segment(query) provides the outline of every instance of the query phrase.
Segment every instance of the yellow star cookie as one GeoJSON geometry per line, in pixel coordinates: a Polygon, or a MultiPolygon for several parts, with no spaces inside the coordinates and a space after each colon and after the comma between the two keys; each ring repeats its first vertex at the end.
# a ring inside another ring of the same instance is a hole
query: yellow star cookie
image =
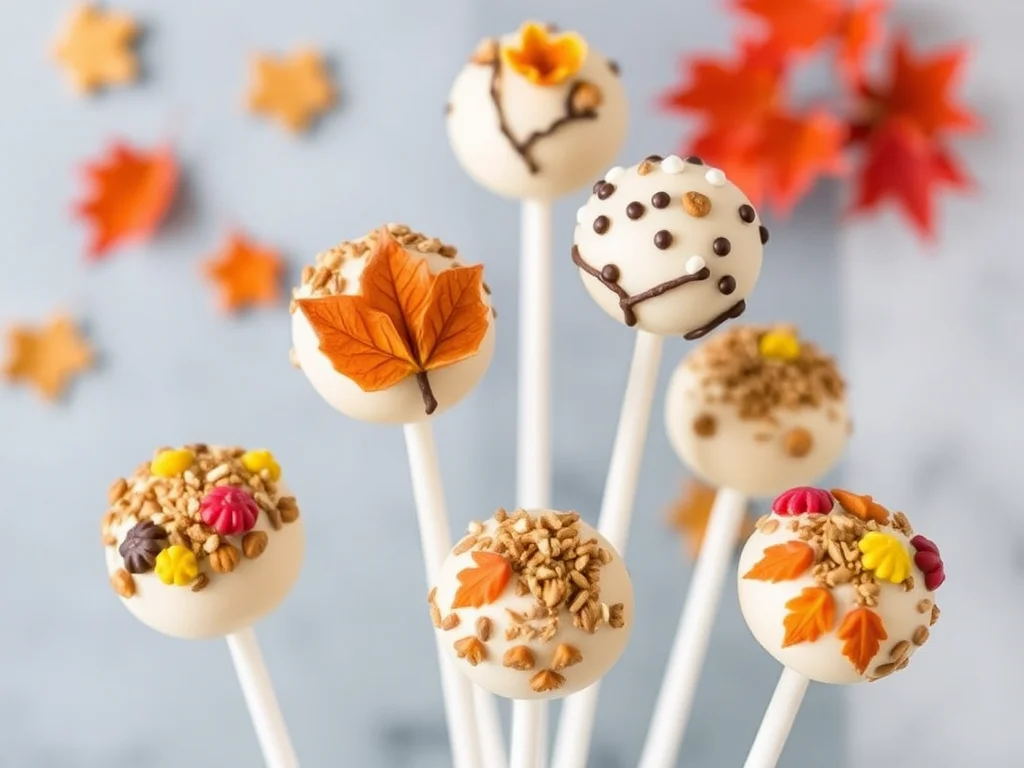
{"type": "Polygon", "coordinates": [[[91,367],[94,360],[93,351],[71,319],[65,316],[57,316],[44,326],[37,328],[22,326],[12,326],[7,331],[8,355],[3,365],[2,374],[7,381],[15,383],[23,382],[33,386],[49,401],[56,401],[62,396],[69,383],[75,376],[91,367]]]}
{"type": "Polygon", "coordinates": [[[320,53],[314,49],[299,49],[288,57],[274,57],[264,54],[257,55],[253,61],[252,82],[248,96],[248,106],[251,111],[276,118],[284,127],[294,132],[300,132],[308,128],[314,118],[334,104],[336,95],[320,53]]]}
{"type": "Polygon", "coordinates": [[[136,22],[126,14],[101,10],[93,5],[86,4],[75,7],[54,47],[53,54],[57,61],[65,68],[69,81],[77,91],[88,94],[103,86],[129,83],[137,79],[138,67],[132,45],[138,33],[136,22]]]}

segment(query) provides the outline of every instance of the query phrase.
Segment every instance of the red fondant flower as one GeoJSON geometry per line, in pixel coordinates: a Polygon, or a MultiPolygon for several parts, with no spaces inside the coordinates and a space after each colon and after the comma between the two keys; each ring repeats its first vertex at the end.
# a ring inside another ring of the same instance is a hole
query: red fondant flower
{"type": "Polygon", "coordinates": [[[928,590],[935,591],[945,581],[944,565],[937,545],[929,539],[920,534],[911,539],[911,543],[916,551],[914,561],[917,567],[921,570],[925,577],[925,584],[928,590]]]}
{"type": "Polygon", "coordinates": [[[830,512],[833,506],[833,498],[828,492],[822,489],[807,487],[797,487],[783,492],[773,502],[772,511],[781,516],[792,516],[806,514],[826,514],[830,512]]]}
{"type": "Polygon", "coordinates": [[[200,512],[203,522],[212,527],[221,535],[238,535],[248,532],[255,526],[259,513],[259,507],[251,494],[243,489],[230,486],[221,486],[213,489],[204,497],[200,504],[200,512]]]}

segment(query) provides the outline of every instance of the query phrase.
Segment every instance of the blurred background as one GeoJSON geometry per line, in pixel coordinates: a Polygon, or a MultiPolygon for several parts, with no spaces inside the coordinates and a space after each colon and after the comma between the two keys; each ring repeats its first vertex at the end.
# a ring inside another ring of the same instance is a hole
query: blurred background
{"type": "MultiPolygon", "coordinates": [[[[80,318],[103,359],[53,408],[25,388],[0,389],[0,508],[8,532],[0,567],[0,763],[5,768],[231,768],[261,764],[257,746],[224,643],[172,641],[145,628],[119,605],[106,580],[97,532],[109,482],[146,459],[157,445],[202,441],[272,448],[299,498],[311,535],[305,571],[291,597],[257,631],[303,766],[434,768],[449,765],[433,639],[424,600],[421,558],[401,431],[357,423],[332,412],[288,363],[289,327],[285,306],[224,317],[198,270],[233,225],[288,256],[291,284],[315,252],[393,220],[457,244],[466,260],[483,261],[499,312],[497,357],[480,389],[435,424],[454,530],[514,500],[518,206],[481,192],[458,167],[447,148],[442,113],[449,84],[480,37],[507,32],[532,16],[578,30],[621,65],[633,112],[623,164],[681,148],[686,123],[657,111],[656,96],[675,81],[681,53],[728,48],[733,25],[720,3],[438,0],[434,2],[117,0],[143,24],[141,82],[86,101],[73,97],[46,53],[69,4],[7,1],[0,35],[0,66],[5,82],[0,122],[0,322],[37,322],[61,307],[80,318]],[[74,169],[115,136],[149,147],[170,136],[183,166],[184,189],[160,237],[91,266],[82,257],[86,234],[68,213],[81,182],[74,169]],[[250,53],[285,52],[305,42],[325,51],[340,92],[340,105],[299,140],[243,111],[250,53]],[[365,545],[384,521],[395,537],[386,553],[365,545]]],[[[894,214],[847,220],[847,186],[821,183],[785,221],[773,220],[763,273],[746,321],[791,321],[839,358],[849,381],[856,432],[835,480],[908,512],[915,525],[941,544],[949,578],[939,597],[944,619],[908,673],[856,690],[812,686],[782,760],[789,767],[1021,765],[1024,733],[1019,727],[1024,531],[1017,490],[1024,383],[1024,263],[1019,254],[1022,154],[1019,33],[1024,7],[1009,0],[895,0],[893,13],[923,46],[963,40],[973,47],[962,93],[988,124],[984,138],[956,145],[979,184],[975,196],[941,201],[935,244],[926,247],[894,214]]],[[[665,437],[659,404],[648,441],[629,556],[638,597],[634,641],[602,687],[593,768],[624,768],[636,764],[692,564],[665,517],[686,476],[665,437]]],[[[598,311],[584,291],[567,254],[580,192],[556,207],[555,502],[595,520],[624,384],[634,334],[598,311]]],[[[727,590],[679,765],[722,768],[741,764],[780,670],[747,633],[731,590],[727,590]]],[[[667,348],[660,391],[688,345],[674,340],[667,348]]],[[[811,66],[807,87],[828,84],[811,66]]]]}

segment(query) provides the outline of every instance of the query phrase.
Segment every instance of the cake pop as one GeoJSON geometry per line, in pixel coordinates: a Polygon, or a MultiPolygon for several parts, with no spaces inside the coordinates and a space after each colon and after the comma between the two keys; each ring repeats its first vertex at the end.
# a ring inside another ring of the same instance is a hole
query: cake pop
{"type": "Polygon", "coordinates": [[[611,168],[593,187],[593,194],[578,212],[572,257],[592,298],[610,315],[624,323],[658,335],[681,335],[690,340],[702,337],[727,320],[740,316],[759,276],[764,246],[769,234],[747,197],[719,169],[707,167],[700,158],[651,155],[635,166],[611,168]]]}
{"type": "Polygon", "coordinates": [[[757,641],[785,667],[816,682],[847,684],[878,680],[905,668],[918,648],[924,645],[939,614],[934,592],[945,580],[942,559],[933,541],[915,533],[903,512],[893,513],[867,495],[802,487],[786,491],[775,500],[770,514],[760,518],[739,559],[739,601],[744,618],[757,641]]]}
{"type": "Polygon", "coordinates": [[[704,480],[717,487],[729,488],[749,496],[771,496],[786,488],[815,481],[832,468],[844,450],[852,427],[847,413],[844,382],[834,360],[798,334],[794,327],[739,326],[723,330],[697,347],[679,364],[670,381],[666,396],[666,422],[669,439],[682,461],[704,480]]]}
{"type": "Polygon", "coordinates": [[[617,65],[594,50],[576,32],[560,32],[550,25],[527,22],[515,33],[482,41],[453,84],[447,107],[447,131],[452,150],[467,173],[488,190],[505,197],[553,199],[584,185],[613,160],[626,137],[627,104],[617,65]]]}
{"type": "Polygon", "coordinates": [[[182,638],[205,638],[227,635],[249,627],[276,608],[290,591],[298,577],[304,555],[304,531],[296,501],[280,478],[280,467],[269,452],[195,444],[176,449],[162,449],[127,478],[118,478],[109,489],[109,508],[101,521],[107,567],[113,587],[133,616],[160,633],[182,638]]]}
{"type": "Polygon", "coordinates": [[[478,384],[490,364],[494,347],[493,315],[479,266],[467,267],[456,260],[456,249],[401,225],[391,224],[358,240],[346,241],[316,256],[316,266],[305,269],[291,305],[294,359],[318,393],[336,409],[353,418],[372,422],[415,423],[458,402],[478,384]]]}
{"type": "Polygon", "coordinates": [[[473,523],[442,566],[429,596],[430,614],[443,647],[458,660],[459,669],[487,691],[513,699],[552,699],[580,691],[604,675],[617,661],[629,640],[633,613],[633,586],[624,563],[606,540],[574,512],[542,510],[507,512],[500,510],[485,523],[473,523]]]}

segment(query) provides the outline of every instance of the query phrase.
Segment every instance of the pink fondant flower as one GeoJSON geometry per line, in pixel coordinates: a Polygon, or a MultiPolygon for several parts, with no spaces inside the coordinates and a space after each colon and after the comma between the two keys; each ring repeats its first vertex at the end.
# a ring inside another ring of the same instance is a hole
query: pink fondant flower
{"type": "Polygon", "coordinates": [[[238,535],[248,532],[255,526],[260,510],[252,495],[244,489],[230,486],[222,486],[213,488],[200,502],[200,512],[203,522],[212,527],[221,535],[238,535]]]}
{"type": "Polygon", "coordinates": [[[826,514],[830,512],[833,506],[833,498],[826,490],[810,487],[796,487],[781,493],[774,501],[772,505],[772,511],[781,516],[792,516],[806,514],[826,514]]]}
{"type": "Polygon", "coordinates": [[[914,561],[917,567],[921,570],[925,577],[925,584],[928,590],[935,591],[945,581],[944,565],[937,545],[929,539],[921,535],[917,535],[910,540],[916,551],[914,561]]]}

